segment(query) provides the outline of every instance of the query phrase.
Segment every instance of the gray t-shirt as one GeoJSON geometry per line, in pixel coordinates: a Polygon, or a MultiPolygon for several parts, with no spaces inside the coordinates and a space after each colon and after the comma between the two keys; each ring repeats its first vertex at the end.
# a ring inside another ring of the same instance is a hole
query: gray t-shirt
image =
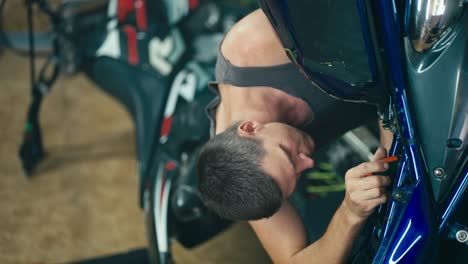
{"type": "Polygon", "coordinates": [[[214,136],[215,132],[216,122],[215,118],[217,106],[220,104],[221,100],[218,89],[218,84],[222,83],[244,88],[248,88],[254,86],[265,86],[274,88],[282,91],[288,94],[304,100],[308,104],[312,111],[312,118],[302,126],[306,127],[314,118],[314,113],[320,111],[320,108],[325,107],[333,99],[327,96],[321,91],[309,80],[302,74],[294,64],[290,63],[266,67],[238,67],[234,65],[222,55],[219,49],[216,67],[216,81],[209,84],[210,87],[217,95],[208,105],[206,109],[211,124],[210,131],[210,135],[214,136]]]}
{"type": "Polygon", "coordinates": [[[237,67],[224,57],[219,48],[216,66],[216,78],[215,82],[211,82],[208,86],[218,95],[208,105],[206,109],[207,114],[210,120],[210,133],[211,137],[215,135],[216,121],[216,110],[221,101],[221,98],[218,91],[218,84],[221,83],[232,85],[242,89],[257,86],[265,86],[274,88],[301,99],[307,103],[312,111],[312,118],[300,128],[313,137],[315,142],[318,147],[336,138],[342,134],[354,128],[367,122],[377,120],[376,108],[372,105],[357,103],[346,102],[333,98],[321,90],[302,74],[294,64],[290,63],[267,67],[237,67]]]}

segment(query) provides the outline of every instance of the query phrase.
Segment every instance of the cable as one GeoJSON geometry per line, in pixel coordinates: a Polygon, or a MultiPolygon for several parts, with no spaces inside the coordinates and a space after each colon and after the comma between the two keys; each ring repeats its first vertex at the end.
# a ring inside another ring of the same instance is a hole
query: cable
{"type": "Polygon", "coordinates": [[[28,1],[27,8],[27,19],[28,25],[29,45],[29,51],[30,65],[30,69],[31,85],[34,90],[35,80],[36,82],[35,67],[35,51],[34,32],[34,28],[33,19],[32,15],[33,15],[32,7],[32,3],[28,1]]]}

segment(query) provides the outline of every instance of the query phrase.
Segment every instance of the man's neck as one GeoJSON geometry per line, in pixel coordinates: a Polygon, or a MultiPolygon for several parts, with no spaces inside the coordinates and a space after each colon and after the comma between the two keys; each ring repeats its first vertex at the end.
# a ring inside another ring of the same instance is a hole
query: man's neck
{"type": "Polygon", "coordinates": [[[304,121],[304,115],[299,112],[298,99],[288,95],[278,90],[271,88],[247,88],[229,87],[223,85],[220,90],[220,94],[222,98],[220,105],[218,107],[216,115],[216,134],[223,132],[231,125],[237,121],[253,120],[264,123],[275,122],[280,122],[295,126],[301,125],[304,121]]]}

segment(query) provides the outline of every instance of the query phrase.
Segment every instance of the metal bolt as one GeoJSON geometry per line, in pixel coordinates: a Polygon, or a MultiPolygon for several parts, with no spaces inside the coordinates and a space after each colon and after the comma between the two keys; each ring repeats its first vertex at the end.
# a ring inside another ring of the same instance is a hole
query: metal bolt
{"type": "Polygon", "coordinates": [[[434,169],[433,173],[435,177],[440,178],[444,176],[445,175],[445,171],[441,168],[437,168],[435,169],[434,169]]]}
{"type": "Polygon", "coordinates": [[[395,201],[400,202],[405,202],[407,197],[406,193],[402,190],[395,190],[393,194],[393,197],[395,201]]]}
{"type": "Polygon", "coordinates": [[[460,148],[463,144],[463,141],[461,139],[457,138],[451,138],[446,140],[446,144],[447,148],[452,148],[456,149],[460,148]]]}
{"type": "Polygon", "coordinates": [[[468,231],[464,230],[459,230],[457,231],[455,236],[457,241],[461,243],[465,243],[468,242],[468,231]]]}

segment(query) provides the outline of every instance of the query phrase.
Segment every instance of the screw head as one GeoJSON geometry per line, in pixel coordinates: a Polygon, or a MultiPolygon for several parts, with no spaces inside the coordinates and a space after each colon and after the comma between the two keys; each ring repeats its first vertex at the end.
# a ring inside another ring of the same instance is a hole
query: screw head
{"type": "Polygon", "coordinates": [[[444,176],[445,175],[445,171],[441,168],[437,168],[435,169],[434,169],[433,173],[435,177],[440,178],[444,176]]]}
{"type": "Polygon", "coordinates": [[[447,148],[455,148],[455,149],[459,148],[463,145],[463,141],[461,139],[457,138],[451,138],[446,140],[446,144],[447,148]]]}
{"type": "Polygon", "coordinates": [[[457,241],[461,243],[464,243],[468,242],[468,231],[464,230],[460,230],[458,231],[457,231],[455,236],[457,241]]]}
{"type": "Polygon", "coordinates": [[[405,202],[407,197],[406,196],[405,192],[401,190],[398,190],[398,189],[394,191],[393,196],[394,200],[398,202],[405,202]]]}

